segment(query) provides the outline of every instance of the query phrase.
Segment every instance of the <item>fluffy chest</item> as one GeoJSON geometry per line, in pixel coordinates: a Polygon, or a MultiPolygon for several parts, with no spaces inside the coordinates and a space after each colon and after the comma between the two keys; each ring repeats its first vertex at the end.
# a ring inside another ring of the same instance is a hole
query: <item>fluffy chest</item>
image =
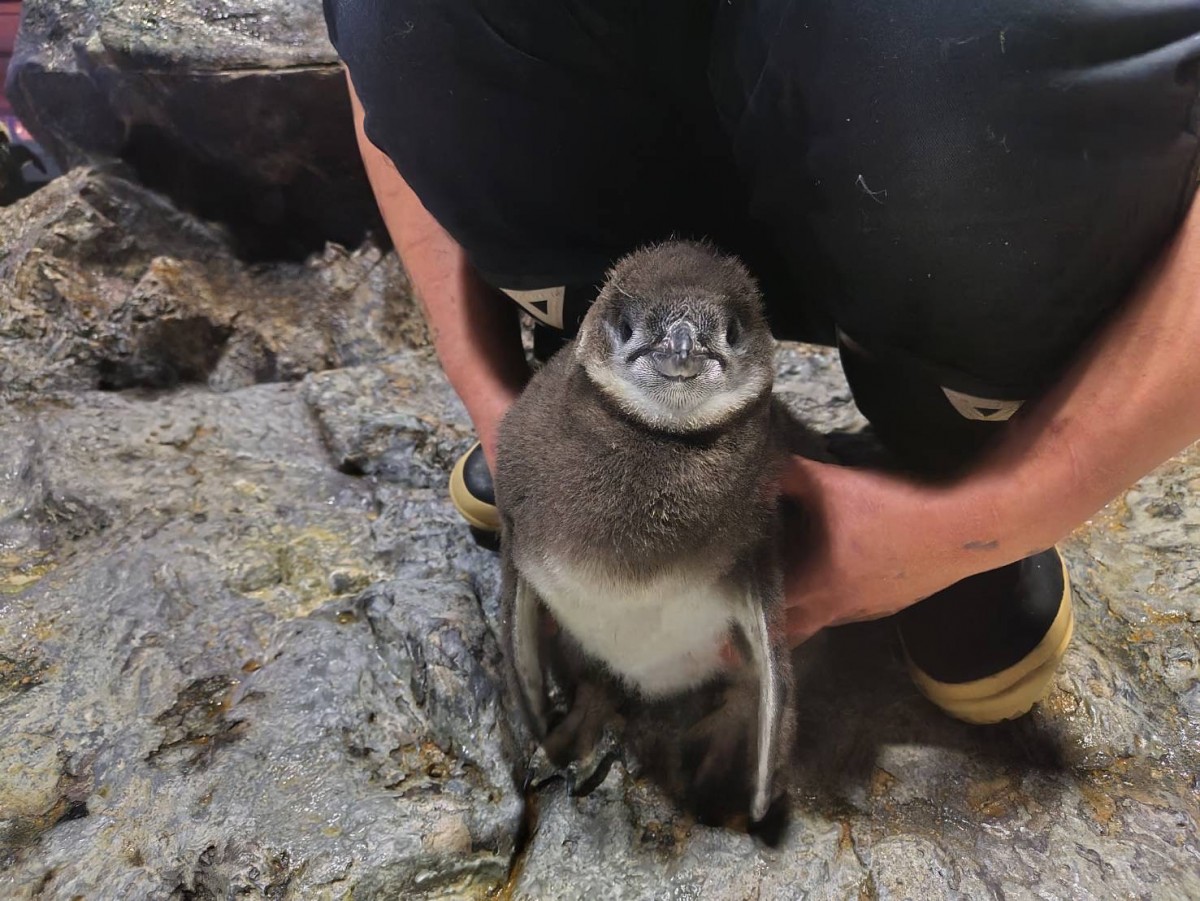
{"type": "Polygon", "coordinates": [[[735,587],[726,580],[705,575],[671,574],[639,582],[596,578],[583,569],[563,567],[544,562],[521,569],[560,625],[592,656],[605,663],[614,674],[649,698],[674,693],[702,684],[722,667],[719,653],[742,602],[735,587]]]}

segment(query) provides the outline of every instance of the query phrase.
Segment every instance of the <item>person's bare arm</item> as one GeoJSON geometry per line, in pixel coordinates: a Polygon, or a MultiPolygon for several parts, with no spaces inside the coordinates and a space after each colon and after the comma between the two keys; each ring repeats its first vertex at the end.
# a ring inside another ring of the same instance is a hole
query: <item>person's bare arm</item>
{"type": "Polygon", "coordinates": [[[789,580],[790,634],[797,643],[826,625],[890,614],[965,577],[1010,563],[1057,543],[1138,478],[1200,438],[1200,204],[1194,204],[1178,234],[1123,307],[1102,330],[1054,389],[1012,422],[999,446],[968,474],[949,486],[934,487],[883,474],[795,460],[784,484],[785,491],[818,511],[818,546],[796,557],[789,580]]]}
{"type": "Polygon", "coordinates": [[[368,140],[363,129],[364,113],[355,90],[347,74],[359,147],[381,214],[411,280],[416,295],[424,312],[438,356],[449,381],[468,410],[490,465],[495,465],[495,444],[500,421],[530,376],[521,344],[515,304],[482,281],[468,261],[464,250],[432,217],[387,156],[368,140]]]}

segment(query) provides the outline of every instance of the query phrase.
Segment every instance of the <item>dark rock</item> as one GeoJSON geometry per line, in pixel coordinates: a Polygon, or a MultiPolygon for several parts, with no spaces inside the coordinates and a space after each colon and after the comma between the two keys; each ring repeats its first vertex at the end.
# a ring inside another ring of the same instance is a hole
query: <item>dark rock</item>
{"type": "Polygon", "coordinates": [[[331,241],[354,247],[369,229],[379,229],[377,211],[358,156],[344,79],[327,37],[319,3],[308,0],[186,0],[168,3],[140,0],[64,3],[53,0],[27,0],[9,79],[8,96],[21,119],[64,169],[112,157],[128,161],[147,185],[163,191],[204,218],[227,222],[236,236],[239,254],[253,258],[300,258],[331,241]]]}
{"type": "Polygon", "coordinates": [[[39,186],[39,180],[28,177],[35,171],[45,178],[47,169],[44,164],[31,148],[19,143],[13,143],[6,127],[0,121],[0,206],[5,206],[30,194],[39,186]]]}

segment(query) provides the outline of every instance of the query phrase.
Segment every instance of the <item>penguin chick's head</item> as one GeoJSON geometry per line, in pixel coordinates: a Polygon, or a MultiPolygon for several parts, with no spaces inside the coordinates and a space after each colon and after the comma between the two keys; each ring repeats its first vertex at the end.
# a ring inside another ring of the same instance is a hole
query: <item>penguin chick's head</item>
{"type": "Polygon", "coordinates": [[[634,252],[616,263],[581,326],[575,352],[593,383],[625,412],[654,429],[676,432],[693,432],[716,428],[770,390],[774,375],[774,342],[762,312],[761,294],[742,262],[700,243],[673,241],[634,252]]]}

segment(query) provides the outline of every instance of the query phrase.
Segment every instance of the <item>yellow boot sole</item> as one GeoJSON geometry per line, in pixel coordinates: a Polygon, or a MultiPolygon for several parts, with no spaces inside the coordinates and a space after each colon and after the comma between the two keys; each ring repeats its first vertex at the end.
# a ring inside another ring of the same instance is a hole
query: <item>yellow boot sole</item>
{"type": "Polygon", "coordinates": [[[465,468],[467,459],[479,445],[478,441],[459,458],[452,470],[449,485],[451,499],[457,509],[471,527],[487,532],[498,532],[500,528],[499,512],[496,506],[478,498],[469,491],[465,479],[465,468]]]}

